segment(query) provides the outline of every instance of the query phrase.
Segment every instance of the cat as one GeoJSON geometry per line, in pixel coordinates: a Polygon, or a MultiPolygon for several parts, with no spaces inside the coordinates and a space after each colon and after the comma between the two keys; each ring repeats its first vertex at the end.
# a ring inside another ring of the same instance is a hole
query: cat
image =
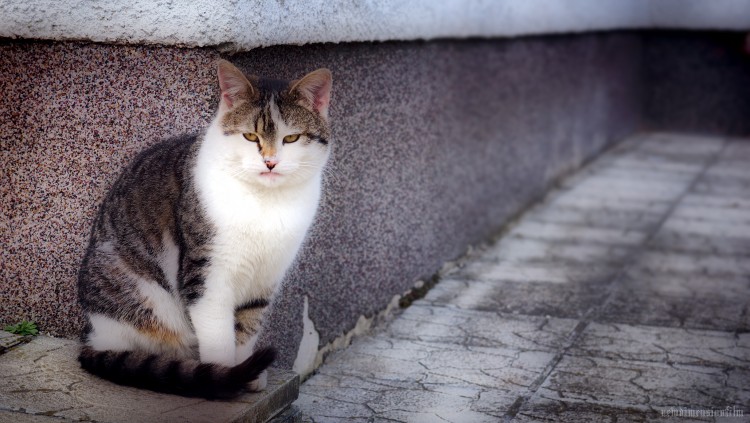
{"type": "Polygon", "coordinates": [[[170,139],[143,151],[119,176],[98,210],[78,276],[79,299],[85,318],[79,362],[85,370],[116,383],[180,395],[210,398],[232,398],[247,388],[257,390],[265,387],[265,371],[275,358],[274,348],[254,349],[265,309],[301,246],[316,212],[322,189],[322,173],[330,155],[328,114],[332,79],[329,69],[318,69],[297,80],[286,82],[247,76],[229,62],[221,59],[216,67],[221,96],[215,117],[203,133],[170,139]]]}

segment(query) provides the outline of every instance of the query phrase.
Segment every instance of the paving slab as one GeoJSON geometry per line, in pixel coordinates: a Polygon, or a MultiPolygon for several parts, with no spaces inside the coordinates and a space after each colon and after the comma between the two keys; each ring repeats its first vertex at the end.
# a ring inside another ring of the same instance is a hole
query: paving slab
{"type": "Polygon", "coordinates": [[[382,333],[355,341],[349,348],[335,354],[305,385],[306,392],[294,405],[317,416],[319,422],[356,417],[410,421],[437,421],[441,419],[496,422],[516,400],[514,393],[520,387],[530,387],[541,374],[577,323],[573,319],[519,318],[496,313],[444,307],[414,305],[408,309],[382,333]]]}
{"type": "Polygon", "coordinates": [[[613,422],[750,421],[750,170],[750,141],[662,133],[640,135],[625,141],[568,178],[490,244],[474,250],[421,299],[372,334],[358,339],[347,349],[330,355],[317,373],[301,386],[300,397],[282,421],[323,422],[358,422],[609,421],[613,422]]]}
{"type": "Polygon", "coordinates": [[[0,331],[0,354],[14,347],[30,341],[31,337],[27,336],[16,335],[9,332],[4,331],[0,331]]]}
{"type": "Polygon", "coordinates": [[[79,344],[74,341],[43,336],[37,336],[27,343],[15,345],[0,356],[0,421],[18,422],[73,421],[122,422],[264,422],[271,418],[296,399],[299,383],[297,374],[270,368],[267,390],[259,393],[246,393],[231,401],[214,401],[163,394],[117,385],[92,376],[81,369],[76,360],[79,344]]]}

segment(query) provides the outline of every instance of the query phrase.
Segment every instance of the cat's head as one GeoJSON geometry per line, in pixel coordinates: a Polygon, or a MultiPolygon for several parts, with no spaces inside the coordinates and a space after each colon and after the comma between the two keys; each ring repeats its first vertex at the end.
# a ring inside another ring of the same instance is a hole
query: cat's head
{"type": "Polygon", "coordinates": [[[248,183],[270,187],[295,184],[306,181],[320,173],[329,155],[328,139],[330,135],[328,112],[332,81],[331,72],[326,69],[316,70],[299,79],[291,81],[268,80],[245,75],[228,61],[220,60],[218,64],[218,77],[221,90],[221,99],[216,123],[221,129],[224,156],[228,161],[233,175],[248,183]]]}

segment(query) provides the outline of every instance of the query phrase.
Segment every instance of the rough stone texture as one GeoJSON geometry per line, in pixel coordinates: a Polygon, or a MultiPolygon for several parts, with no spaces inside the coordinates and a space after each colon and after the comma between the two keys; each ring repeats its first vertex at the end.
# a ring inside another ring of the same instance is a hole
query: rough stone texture
{"type": "Polygon", "coordinates": [[[217,56],[209,51],[107,46],[65,43],[32,43],[4,41],[0,43],[0,128],[0,259],[2,270],[0,296],[0,323],[11,324],[21,320],[35,320],[42,331],[75,337],[82,323],[77,302],[76,275],[86,244],[95,212],[106,191],[126,163],[141,150],[163,138],[194,130],[207,124],[217,98],[211,61],[217,56]]]}
{"type": "Polygon", "coordinates": [[[564,181],[540,203],[509,226],[496,241],[468,255],[425,296],[372,335],[357,339],[348,350],[331,355],[315,375],[302,385],[299,399],[285,417],[305,422],[434,421],[564,421],[747,421],[750,411],[750,320],[750,265],[750,233],[746,230],[750,220],[750,167],[737,165],[750,154],[750,142],[741,140],[657,133],[638,136],[627,140],[564,181]],[[720,185],[711,181],[721,173],[720,185]]]}
{"type": "Polygon", "coordinates": [[[461,0],[412,0],[408,2],[389,0],[363,3],[346,0],[311,1],[291,0],[193,0],[187,6],[177,7],[172,3],[135,0],[125,5],[115,0],[100,0],[95,5],[85,0],[10,0],[0,3],[0,37],[66,40],[84,40],[136,44],[160,44],[190,46],[218,46],[226,49],[243,50],[272,45],[478,37],[515,36],[573,32],[657,28],[744,30],[750,26],[750,0],[723,0],[716,2],[696,0],[600,0],[594,7],[589,0],[567,0],[563,8],[556,0],[505,0],[501,2],[468,2],[461,0]]]}
{"type": "Polygon", "coordinates": [[[28,341],[30,337],[25,337],[20,335],[16,335],[5,331],[0,331],[0,354],[16,346],[28,341]]]}
{"type": "MultiPolygon", "coordinates": [[[[266,341],[280,348],[279,366],[292,367],[302,333],[302,303],[307,295],[311,317],[324,344],[352,328],[360,315],[373,315],[399,294],[499,226],[546,190],[552,180],[638,128],[641,107],[640,42],[638,34],[600,34],[508,40],[439,41],[428,43],[348,44],[266,48],[229,58],[250,72],[290,79],[321,66],[331,67],[335,78],[332,110],[334,155],[327,178],[327,190],[316,225],[272,312],[266,341]]],[[[2,262],[0,323],[13,323],[23,319],[36,320],[42,330],[74,337],[82,323],[76,301],[75,275],[97,204],[121,168],[139,151],[163,137],[203,127],[210,118],[218,97],[211,62],[219,56],[214,50],[112,46],[72,43],[19,42],[4,40],[0,46],[0,184],[0,258],[2,262]]]]}
{"type": "Polygon", "coordinates": [[[92,376],[81,369],[77,364],[78,343],[71,341],[41,336],[24,345],[18,346],[0,356],[0,421],[39,422],[47,421],[44,417],[53,417],[58,421],[137,422],[240,422],[244,423],[265,422],[297,398],[299,379],[294,373],[271,368],[268,377],[268,387],[262,393],[244,394],[232,401],[210,401],[156,393],[117,385],[92,376]]]}

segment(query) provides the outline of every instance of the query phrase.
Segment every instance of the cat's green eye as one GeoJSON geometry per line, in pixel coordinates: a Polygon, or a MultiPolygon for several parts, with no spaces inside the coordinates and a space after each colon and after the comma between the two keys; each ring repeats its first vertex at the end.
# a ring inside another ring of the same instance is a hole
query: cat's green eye
{"type": "Polygon", "coordinates": [[[294,134],[292,135],[288,135],[283,138],[283,142],[286,143],[291,143],[295,142],[300,138],[300,134],[294,134]]]}
{"type": "Polygon", "coordinates": [[[243,133],[243,137],[247,140],[253,142],[258,142],[259,140],[258,135],[254,133],[243,133]]]}

